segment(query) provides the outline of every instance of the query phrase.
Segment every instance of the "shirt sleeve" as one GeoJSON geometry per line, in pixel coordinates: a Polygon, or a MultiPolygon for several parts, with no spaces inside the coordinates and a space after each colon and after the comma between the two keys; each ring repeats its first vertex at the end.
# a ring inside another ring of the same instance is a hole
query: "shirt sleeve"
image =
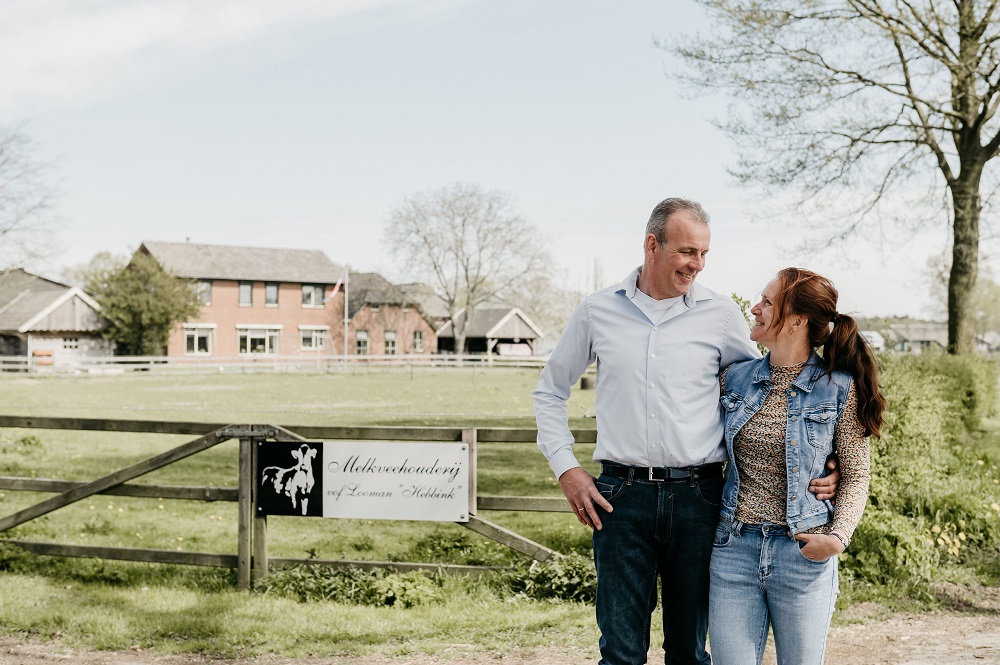
{"type": "Polygon", "coordinates": [[[761,358],[761,356],[756,344],[751,341],[748,328],[741,309],[735,302],[730,301],[730,312],[726,323],[720,362],[720,366],[724,368],[735,362],[761,358]]]}
{"type": "Polygon", "coordinates": [[[829,528],[844,534],[850,539],[861,518],[868,499],[869,491],[870,471],[869,439],[857,415],[857,397],[852,383],[845,406],[840,416],[834,436],[834,442],[838,457],[841,476],[837,493],[834,516],[829,528]]]}
{"type": "Polygon", "coordinates": [[[538,434],[537,445],[548,461],[557,478],[569,469],[580,466],[572,450],[574,438],[569,428],[567,402],[573,387],[586,369],[596,358],[593,348],[593,338],[588,313],[588,302],[586,298],[571,315],[560,339],[542,371],[536,388],[532,394],[538,434]]]}

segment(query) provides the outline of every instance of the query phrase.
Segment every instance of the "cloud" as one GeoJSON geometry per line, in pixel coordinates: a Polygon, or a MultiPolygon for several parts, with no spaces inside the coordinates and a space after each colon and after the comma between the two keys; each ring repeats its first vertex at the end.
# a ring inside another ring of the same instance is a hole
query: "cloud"
{"type": "Polygon", "coordinates": [[[180,0],[5,0],[0,6],[0,88],[0,111],[5,115],[23,114],[53,106],[83,105],[112,93],[130,80],[175,59],[244,43],[268,34],[379,9],[391,9],[393,14],[406,20],[422,19],[449,11],[466,0],[180,0]]]}

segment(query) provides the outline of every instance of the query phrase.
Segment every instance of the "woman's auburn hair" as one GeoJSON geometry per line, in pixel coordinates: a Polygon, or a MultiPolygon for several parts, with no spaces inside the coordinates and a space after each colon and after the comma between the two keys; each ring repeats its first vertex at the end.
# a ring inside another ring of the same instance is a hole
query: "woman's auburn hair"
{"type": "Polygon", "coordinates": [[[873,349],[861,333],[854,317],[837,312],[838,292],[829,279],[806,269],[789,267],[777,273],[778,289],[773,305],[775,314],[771,325],[776,332],[781,330],[787,317],[794,315],[806,317],[810,347],[819,349],[826,375],[837,369],[853,376],[858,403],[858,418],[868,435],[879,436],[886,404],[878,382],[878,367],[873,349]]]}

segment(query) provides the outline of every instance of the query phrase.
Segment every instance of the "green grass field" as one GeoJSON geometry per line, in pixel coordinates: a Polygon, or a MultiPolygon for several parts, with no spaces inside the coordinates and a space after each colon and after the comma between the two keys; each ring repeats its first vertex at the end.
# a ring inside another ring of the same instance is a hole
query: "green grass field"
{"type": "MultiPolygon", "coordinates": [[[[449,652],[457,643],[480,644],[493,651],[544,644],[595,644],[591,607],[574,603],[549,604],[498,599],[485,581],[442,579],[448,603],[405,609],[350,606],[326,602],[300,604],[286,598],[235,592],[233,571],[190,567],[34,556],[7,548],[0,557],[0,570],[6,569],[0,591],[0,631],[25,632],[99,648],[125,648],[137,644],[162,651],[202,651],[229,656],[259,654],[449,652]]],[[[358,372],[339,374],[236,374],[169,376],[142,374],[89,377],[0,377],[0,412],[5,415],[276,424],[285,425],[401,425],[534,427],[530,392],[538,371],[469,369],[358,372]]],[[[236,504],[143,499],[100,494],[5,532],[7,539],[227,553],[236,553],[236,504]]],[[[267,525],[271,556],[511,565],[524,557],[455,524],[271,517],[267,525]]],[[[2,428],[0,432],[0,475],[90,480],[195,438],[185,436],[2,428]]],[[[480,495],[562,496],[545,460],[532,443],[480,443],[478,481],[480,495]]],[[[589,533],[568,513],[485,512],[482,517],[559,551],[589,550],[589,533]]],[[[236,486],[237,442],[228,442],[135,481],[146,484],[236,486]]],[[[570,402],[573,428],[593,427],[593,391],[578,391],[570,402]]],[[[0,514],[7,515],[50,496],[34,492],[0,491],[0,514]]],[[[593,445],[579,445],[578,456],[590,466],[593,445]]]]}

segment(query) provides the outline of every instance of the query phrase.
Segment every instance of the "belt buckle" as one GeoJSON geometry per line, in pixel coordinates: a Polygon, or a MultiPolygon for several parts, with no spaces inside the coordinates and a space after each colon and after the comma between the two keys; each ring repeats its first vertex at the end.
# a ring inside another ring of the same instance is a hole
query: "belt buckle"
{"type": "Polygon", "coordinates": [[[648,480],[652,482],[665,482],[666,478],[662,479],[658,479],[654,478],[653,472],[655,467],[648,467],[648,480]]]}

